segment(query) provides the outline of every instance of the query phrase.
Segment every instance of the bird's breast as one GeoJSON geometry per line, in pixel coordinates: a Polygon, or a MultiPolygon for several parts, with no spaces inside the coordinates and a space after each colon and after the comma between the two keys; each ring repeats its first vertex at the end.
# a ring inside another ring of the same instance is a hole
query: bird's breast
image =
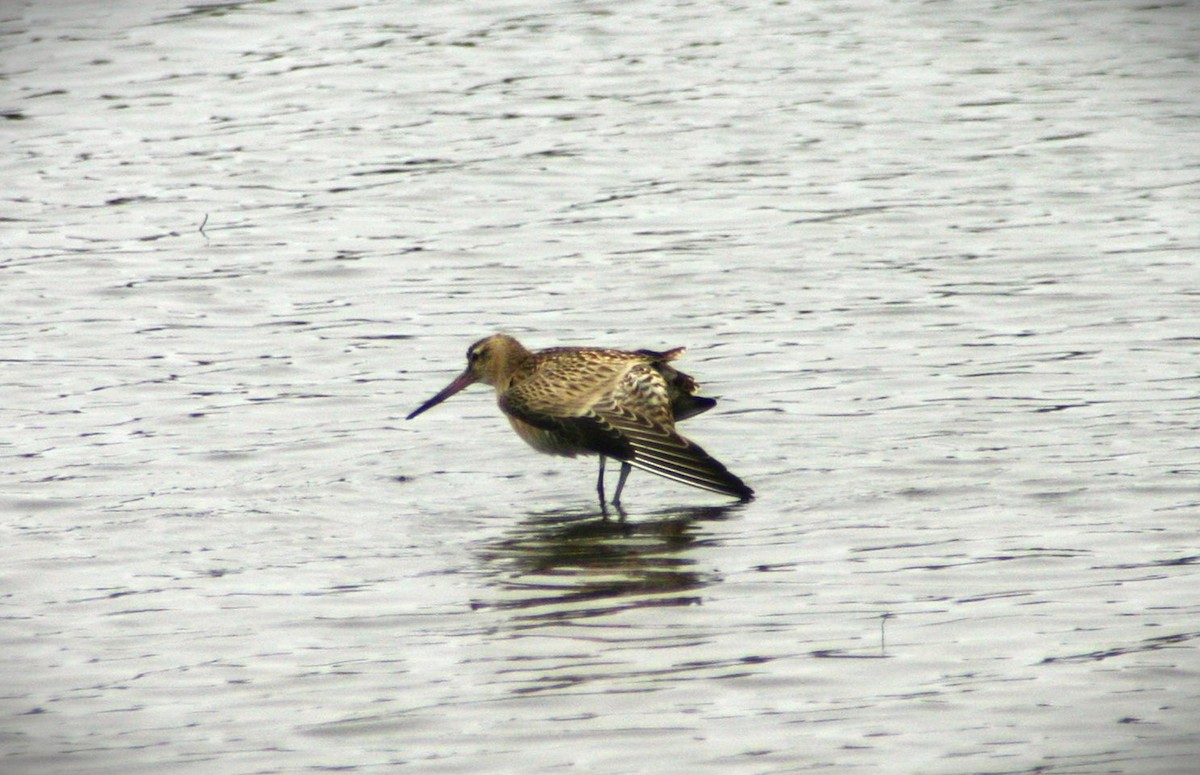
{"type": "Polygon", "coordinates": [[[523,440],[536,450],[545,454],[573,457],[580,453],[585,453],[589,451],[574,444],[560,434],[552,431],[539,428],[512,416],[508,416],[509,421],[516,432],[523,440]]]}

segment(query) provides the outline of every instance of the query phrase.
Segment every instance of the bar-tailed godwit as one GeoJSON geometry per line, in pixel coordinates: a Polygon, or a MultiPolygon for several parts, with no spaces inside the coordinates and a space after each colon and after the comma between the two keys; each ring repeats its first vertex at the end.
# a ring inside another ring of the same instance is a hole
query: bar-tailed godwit
{"type": "Polygon", "coordinates": [[[407,416],[410,420],[477,381],[495,387],[498,404],[520,437],[540,452],[571,457],[583,454],[599,454],[598,494],[604,507],[604,462],[610,457],[621,461],[620,474],[612,502],[617,507],[631,466],[695,487],[750,500],[754,490],[697,445],[677,433],[674,424],[714,407],[716,400],[695,395],[697,382],[668,364],[684,352],[683,347],[661,352],[646,350],[630,351],[584,347],[558,347],[531,352],[507,334],[494,334],[475,343],[467,350],[467,367],[459,377],[407,416]]]}

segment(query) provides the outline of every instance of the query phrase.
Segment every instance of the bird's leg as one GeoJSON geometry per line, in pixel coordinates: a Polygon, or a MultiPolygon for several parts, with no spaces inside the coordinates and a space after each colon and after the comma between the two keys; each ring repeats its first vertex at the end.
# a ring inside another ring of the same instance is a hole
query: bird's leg
{"type": "Polygon", "coordinates": [[[612,504],[615,506],[619,506],[621,494],[627,478],[631,471],[631,466],[628,462],[622,461],[618,482],[612,504]]]}
{"type": "Polygon", "coordinates": [[[601,507],[604,511],[605,504],[604,477],[606,458],[604,455],[599,455],[599,472],[597,484],[597,490],[601,507]]]}

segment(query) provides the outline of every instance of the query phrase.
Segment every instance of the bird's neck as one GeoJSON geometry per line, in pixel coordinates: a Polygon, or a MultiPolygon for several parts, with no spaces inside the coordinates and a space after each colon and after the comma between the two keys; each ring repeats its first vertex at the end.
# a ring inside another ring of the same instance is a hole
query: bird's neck
{"type": "Polygon", "coordinates": [[[536,370],[536,359],[530,352],[514,340],[505,349],[499,353],[488,375],[487,382],[495,387],[498,393],[503,393],[513,385],[528,378],[536,370]]]}

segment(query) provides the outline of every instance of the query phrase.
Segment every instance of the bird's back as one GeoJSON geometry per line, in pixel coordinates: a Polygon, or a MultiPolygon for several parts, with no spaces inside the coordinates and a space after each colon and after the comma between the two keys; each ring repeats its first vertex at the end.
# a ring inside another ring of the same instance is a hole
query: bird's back
{"type": "Polygon", "coordinates": [[[598,405],[612,400],[617,392],[621,403],[639,407],[653,415],[655,421],[670,427],[676,421],[692,417],[716,405],[715,399],[694,395],[699,387],[693,378],[667,364],[685,351],[682,347],[662,352],[647,350],[630,351],[581,347],[559,347],[538,351],[513,379],[500,396],[502,407],[507,411],[521,416],[534,415],[557,419],[588,415],[598,405]]]}

